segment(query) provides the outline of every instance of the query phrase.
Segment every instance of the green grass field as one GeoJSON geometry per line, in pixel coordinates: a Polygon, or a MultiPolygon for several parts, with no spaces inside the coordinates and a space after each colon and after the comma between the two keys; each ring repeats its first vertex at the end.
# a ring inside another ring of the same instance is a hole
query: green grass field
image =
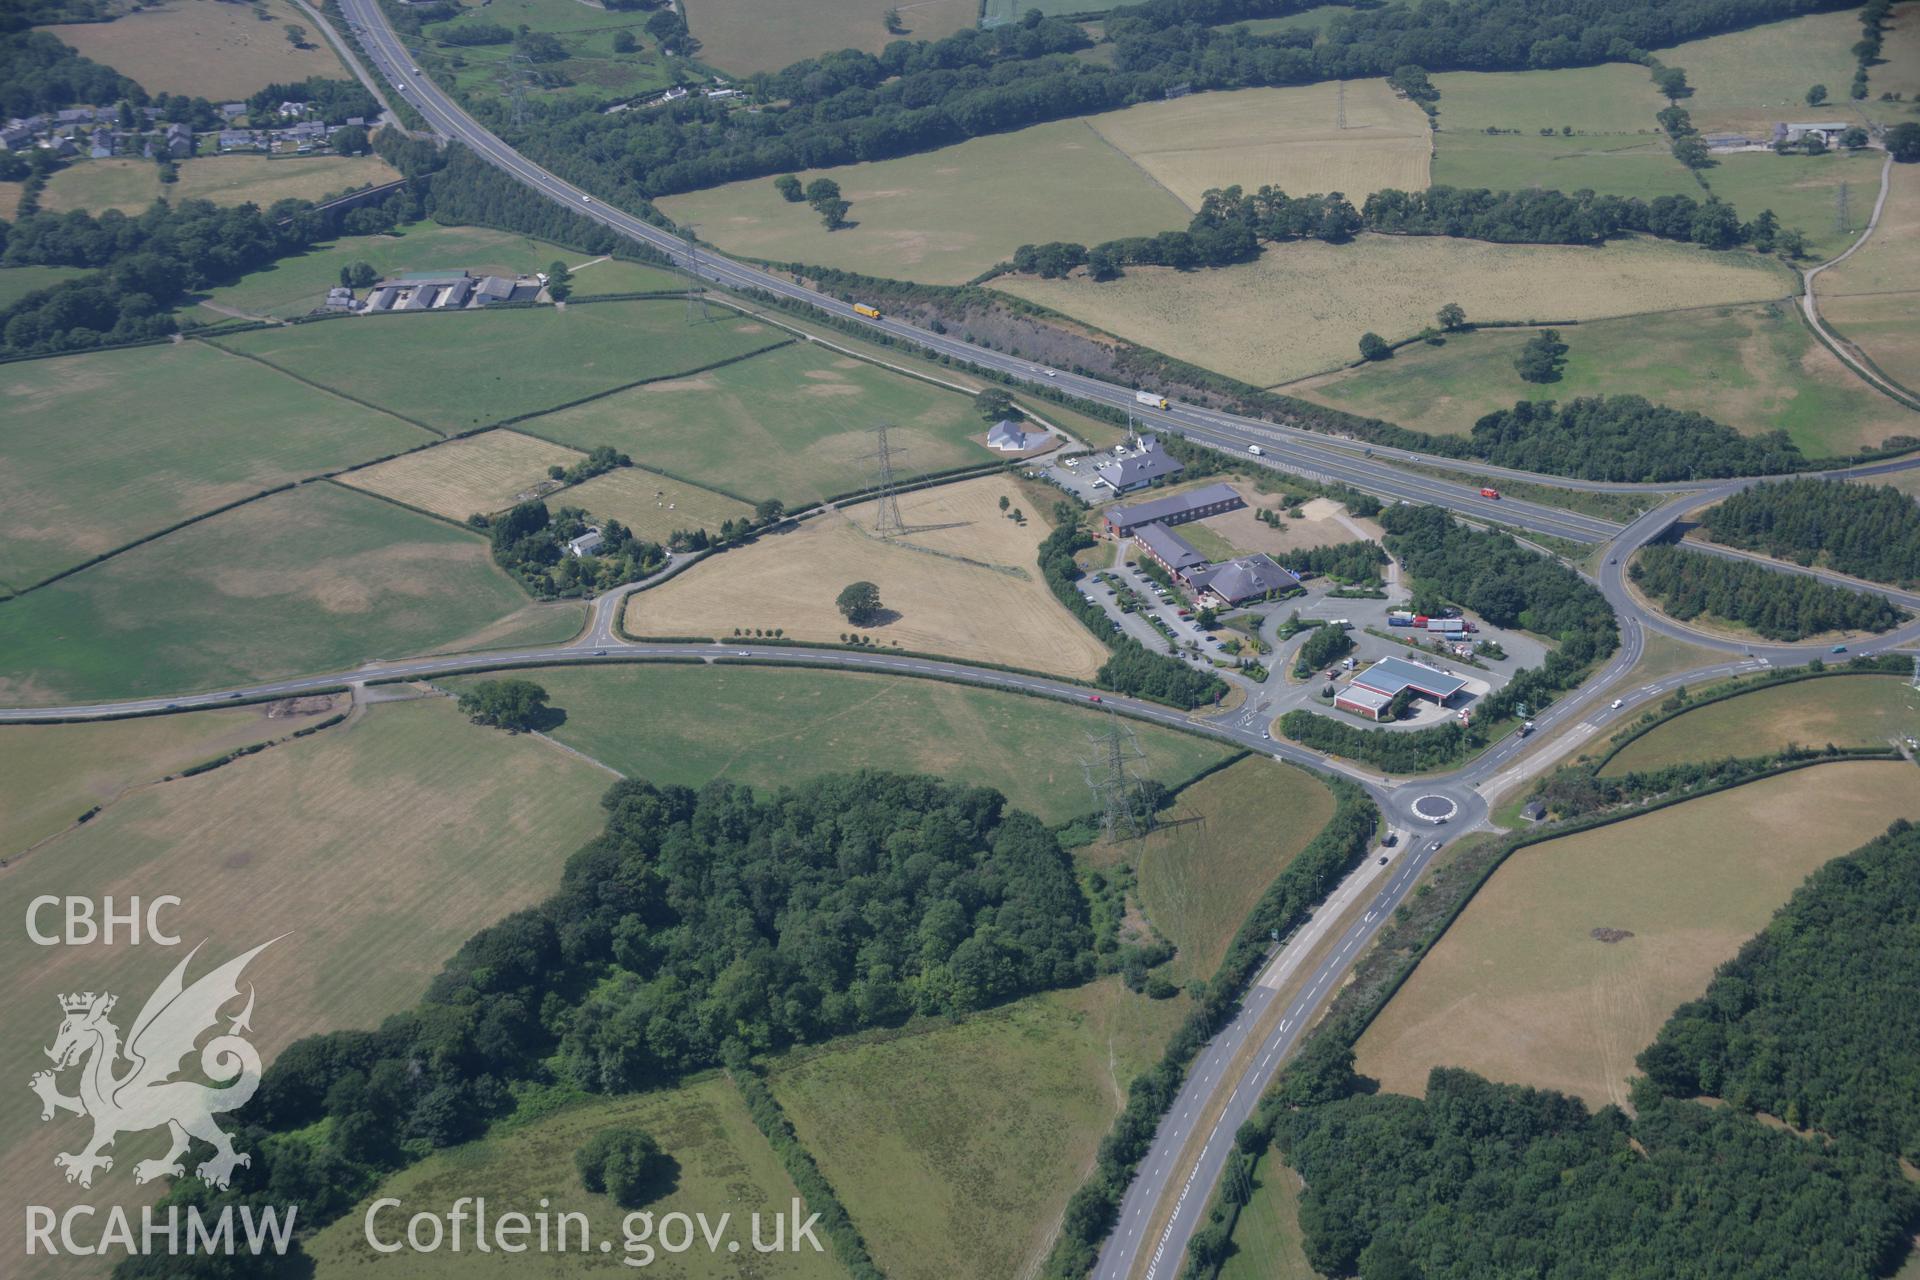
{"type": "Polygon", "coordinates": [[[425,35],[451,63],[455,58],[463,65],[447,67],[441,77],[463,91],[509,97],[513,74],[509,64],[515,48],[511,42],[491,45],[443,44],[444,38],[459,29],[483,23],[555,35],[568,55],[565,59],[529,68],[533,73],[532,97],[561,99],[577,96],[614,99],[657,91],[674,84],[679,69],[675,60],[663,54],[644,29],[649,12],[639,8],[619,10],[567,0],[490,0],[465,7],[459,18],[427,25],[425,35]],[[639,47],[627,53],[616,53],[611,42],[622,31],[632,33],[639,47]]]}
{"type": "MultiPolygon", "coordinates": [[[[340,269],[362,260],[384,277],[412,271],[468,270],[473,275],[526,273],[541,270],[557,259],[575,267],[591,260],[586,255],[529,237],[480,227],[449,227],[430,222],[416,222],[391,235],[343,237],[278,262],[201,296],[202,301],[252,314],[288,318],[306,314],[322,303],[329,288],[338,285],[340,269]]],[[[631,264],[607,261],[582,270],[576,286],[579,296],[678,286],[680,279],[631,264]]],[[[212,320],[204,309],[199,317],[212,320]]]]}
{"type": "Polygon", "coordinates": [[[1573,192],[1585,187],[1606,194],[1650,200],[1669,193],[1704,198],[1700,186],[1660,140],[1617,136],[1554,138],[1524,135],[1489,135],[1446,131],[1438,135],[1432,167],[1433,184],[1472,189],[1510,190],[1536,188],[1573,192]]]}
{"type": "MultiPolygon", "coordinates": [[[[873,426],[884,421],[896,427],[889,442],[910,451],[894,465],[903,477],[989,460],[988,451],[968,439],[986,429],[967,396],[804,343],[796,344],[690,377],[658,382],[527,421],[517,429],[581,449],[607,444],[630,454],[639,463],[742,498],[779,497],[791,506],[869,486],[873,481],[873,426]]],[[[680,304],[663,303],[675,323],[680,324],[680,304]]],[[[756,340],[771,341],[771,330],[756,340]]]]}
{"type": "Polygon", "coordinates": [[[1718,164],[1704,174],[1715,195],[1732,204],[1743,219],[1750,219],[1770,207],[1784,226],[1801,228],[1808,238],[1810,261],[1825,260],[1844,250],[1865,226],[1877,195],[1883,152],[1867,150],[1852,154],[1835,152],[1818,157],[1741,153],[1717,157],[1718,164]],[[1847,186],[1846,218],[1839,217],[1839,188],[1847,186]]]}
{"type": "MultiPolygon", "coordinates": [[[[1351,15],[1357,12],[1354,7],[1342,4],[1324,4],[1282,16],[1219,24],[1229,28],[1246,27],[1255,35],[1268,35],[1284,31],[1307,29],[1315,31],[1317,36],[1334,18],[1351,15]]],[[[988,0],[989,9],[1019,9],[1018,0],[988,0]]]]}
{"type": "Polygon", "coordinates": [[[1063,1206],[1085,1175],[1133,1076],[1157,1060],[1165,1040],[1187,1011],[1183,1000],[1149,1001],[1110,976],[1081,989],[1036,996],[934,1030],[822,1051],[773,1068],[771,1087],[859,1227],[879,1268],[899,1280],[971,1277],[994,1280],[1026,1274],[1045,1255],[1063,1206]]]}
{"type": "Polygon", "coordinates": [[[736,76],[781,69],[803,59],[852,47],[876,54],[895,39],[935,40],[973,26],[980,15],[979,0],[909,0],[895,5],[891,0],[787,0],[773,6],[751,0],[694,0],[686,13],[692,34],[701,42],[701,61],[736,76]],[[889,32],[883,18],[891,7],[897,9],[905,35],[889,32]]]}
{"type": "Polygon", "coordinates": [[[1277,1154],[1262,1157],[1255,1168],[1253,1196],[1242,1209],[1232,1238],[1233,1251],[1220,1272],[1220,1280],[1319,1280],[1306,1259],[1298,1221],[1300,1188],[1298,1177],[1277,1154]]]}
{"type": "Polygon", "coordinates": [[[1440,127],[1449,134],[1496,129],[1537,136],[1540,130],[1570,127],[1578,134],[1652,134],[1657,128],[1656,113],[1667,105],[1644,68],[1632,64],[1615,63],[1592,67],[1512,72],[1450,72],[1433,75],[1432,82],[1439,92],[1440,127]]]}
{"type": "Polygon", "coordinates": [[[1009,258],[1020,244],[1064,240],[1087,243],[1184,227],[1190,219],[1188,208],[1081,120],[1062,120],[1003,134],[991,134],[922,155],[799,173],[803,182],[823,176],[837,180],[851,205],[851,227],[828,233],[808,205],[787,203],[764,178],[663,198],[658,205],[680,223],[697,223],[703,238],[732,253],[781,262],[799,262],[931,283],[958,284],[1009,258]]]}
{"type": "Polygon", "coordinates": [[[1681,103],[1701,132],[1736,131],[1766,139],[1774,122],[1857,119],[1861,108],[1878,109],[1878,103],[1853,104],[1847,96],[1855,64],[1849,48],[1861,37],[1857,12],[1847,10],[1815,14],[1690,42],[1655,52],[1664,64],[1683,68],[1695,93],[1681,103]],[[1829,89],[1829,102],[1817,108],[1806,105],[1805,92],[1818,82],[1829,89]]]}
{"type": "MultiPolygon", "coordinates": [[[[1099,718],[1061,703],[922,680],[810,670],[633,665],[574,669],[547,668],[530,674],[568,716],[552,736],[623,773],[661,783],[697,786],[720,776],[768,789],[823,772],[868,768],[924,772],[1001,790],[1013,805],[1056,823],[1092,810],[1077,760],[1099,718]]],[[[1174,786],[1223,758],[1227,749],[1197,737],[1141,724],[1135,728],[1146,755],[1143,774],[1174,786]]],[[[473,678],[458,677],[441,682],[456,691],[473,678]]]]}
{"type": "Polygon", "coordinates": [[[825,1280],[845,1274],[828,1250],[761,1256],[750,1248],[751,1214],[762,1215],[762,1241],[773,1239],[772,1216],[787,1212],[797,1192],[730,1081],[722,1075],[708,1075],[676,1088],[583,1102],[529,1123],[509,1125],[471,1143],[438,1154],[388,1179],[376,1193],[414,1204],[450,1204],[461,1195],[485,1195],[492,1213],[514,1206],[531,1214],[550,1201],[549,1213],[586,1213],[593,1234],[591,1250],[519,1255],[441,1252],[376,1254],[365,1241],[363,1205],[317,1235],[307,1247],[320,1279],[371,1274],[387,1277],[543,1276],[658,1274],[690,1280],[756,1280],[760,1277],[825,1280]],[[739,1253],[709,1252],[701,1243],[681,1255],[658,1252],[642,1272],[643,1252],[625,1253],[624,1211],[606,1195],[588,1193],[580,1186],[573,1153],[595,1133],[611,1126],[637,1126],[652,1135],[679,1167],[673,1191],[646,1206],[656,1221],[670,1213],[704,1214],[709,1225],[730,1214],[729,1236],[738,1235],[739,1253]],[[612,1255],[598,1253],[600,1239],[612,1241],[612,1255]],[[622,1257],[632,1259],[632,1271],[619,1265],[622,1257]]]}
{"type": "Polygon", "coordinates": [[[330,44],[313,27],[311,20],[288,0],[263,0],[258,6],[173,0],[156,4],[101,6],[118,12],[113,21],[62,24],[46,29],[90,59],[123,73],[152,94],[167,93],[203,97],[215,103],[244,98],[271,83],[298,82],[312,76],[342,78],[348,75],[330,44]],[[285,24],[304,24],[309,32],[302,48],[285,38],[285,24]]]}
{"type": "Polygon", "coordinates": [[[1803,681],[1754,691],[1689,711],[1636,739],[1607,764],[1608,775],[1656,769],[1680,762],[1763,755],[1789,746],[1883,746],[1895,736],[1920,736],[1920,694],[1905,677],[1852,675],[1803,681]]]}
{"type": "Polygon", "coordinates": [[[1570,1092],[1596,1105],[1625,1102],[1635,1055],[1651,1041],[1673,1008],[1703,991],[1717,966],[1732,957],[1812,870],[1879,834],[1893,819],[1920,817],[1915,765],[1901,761],[1827,764],[1760,781],[1519,851],[1501,866],[1407,980],[1359,1042],[1357,1069],[1393,1091],[1419,1094],[1433,1065],[1464,1066],[1494,1080],[1570,1092]],[[1628,936],[1609,942],[1593,936],[1593,930],[1624,930],[1628,936]]]}
{"type": "Polygon", "coordinates": [[[7,703],[30,705],[172,693],[353,666],[370,658],[403,656],[454,640],[527,605],[526,595],[491,562],[484,539],[439,521],[324,481],[242,506],[120,555],[0,606],[0,695],[7,703]]]}
{"type": "Polygon", "coordinates": [[[1232,939],[1273,880],[1323,827],[1335,809],[1331,792],[1310,773],[1257,756],[1238,762],[1181,792],[1173,809],[1161,817],[1166,826],[1124,851],[1136,868],[1140,903],[1148,919],[1178,948],[1170,976],[1175,983],[1212,978],[1232,939]]]}
{"type": "Polygon", "coordinates": [[[709,325],[688,327],[681,303],[637,301],[559,308],[542,307],[436,314],[353,317],[314,325],[258,330],[221,340],[233,349],[446,432],[459,432],[547,409],[633,382],[697,368],[771,345],[784,335],[729,313],[709,325]]]}
{"type": "Polygon", "coordinates": [[[377,157],[323,154],[307,156],[228,155],[182,160],[176,184],[162,184],[157,164],[137,157],[89,159],[58,170],[49,181],[41,203],[49,213],[83,209],[96,213],[115,208],[130,214],[140,213],[161,197],[175,203],[189,199],[204,199],[222,205],[257,204],[264,208],[278,200],[290,198],[316,200],[354,188],[392,181],[400,174],[377,157]]]}
{"type": "MultiPolygon", "coordinates": [[[[1102,12],[1116,6],[1104,0],[984,0],[982,14],[983,24],[991,25],[1019,20],[1028,10],[1037,9],[1047,15],[1059,15],[1102,12]]],[[[1321,6],[1321,10],[1334,11],[1338,6],[1321,6]]]]}
{"type": "MultiPolygon", "coordinates": [[[[24,1083],[58,1022],[55,992],[105,988],[134,1010],[190,945],[208,945],[191,972],[283,934],[247,971],[259,994],[252,1039],[267,1058],[301,1036],[341,1027],[369,1027],[417,1001],[447,958],[476,930],[553,892],[565,860],[600,828],[607,774],[548,744],[470,725],[443,699],[372,706],[363,717],[197,776],[140,790],[6,869],[9,902],[44,894],[179,895],[183,903],[164,918],[183,938],[174,955],[152,945],[45,948],[32,945],[18,919],[0,940],[0,964],[32,980],[10,983],[0,997],[0,1023],[11,1030],[0,1053],[7,1075],[24,1083]]],[[[35,1108],[17,1107],[0,1116],[0,1141],[13,1156],[0,1176],[0,1190],[24,1204],[151,1202],[158,1188],[137,1186],[121,1169],[164,1148],[162,1133],[124,1134],[115,1150],[117,1168],[90,1191],[66,1186],[50,1161],[55,1150],[73,1150],[78,1122],[41,1124],[35,1108]]],[[[19,1257],[17,1218],[0,1228],[0,1246],[19,1257]]],[[[166,727],[151,732],[184,738],[202,730],[166,727]]],[[[198,714],[156,722],[167,726],[200,720],[198,714]]]]}
{"type": "MultiPolygon", "coordinates": [[[[62,281],[86,274],[85,269],[66,267],[25,266],[21,267],[0,268],[0,310],[4,310],[32,292],[50,287],[62,281]]],[[[0,216],[7,216],[4,211],[0,211],[0,216]]]]}
{"type": "Polygon", "coordinates": [[[26,362],[10,367],[0,397],[0,559],[0,579],[18,589],[180,521],[283,483],[432,442],[433,435],[389,416],[329,395],[255,363],[195,342],[26,362]]]}
{"type": "Polygon", "coordinates": [[[1813,457],[1845,453],[1898,434],[1920,434],[1920,416],[1864,386],[1809,334],[1786,300],[1775,303],[1682,311],[1589,322],[1559,330],[1570,349],[1562,381],[1545,385],[1524,382],[1512,364],[1532,330],[1485,330],[1449,337],[1443,346],[1409,345],[1387,361],[1294,384],[1288,393],[1419,430],[1464,435],[1479,417],[1523,399],[1567,400],[1579,396],[1632,393],[1678,408],[1694,410],[1748,433],[1784,430],[1813,457]]]}

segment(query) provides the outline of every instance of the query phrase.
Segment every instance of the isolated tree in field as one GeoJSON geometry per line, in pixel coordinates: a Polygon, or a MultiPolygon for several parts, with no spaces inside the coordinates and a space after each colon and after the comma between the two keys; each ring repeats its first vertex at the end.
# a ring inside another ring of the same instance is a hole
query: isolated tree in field
{"type": "Polygon", "coordinates": [[[1888,130],[1885,136],[1885,144],[1894,161],[1911,164],[1920,160],[1920,122],[1907,121],[1895,125],[1888,130]]]}
{"type": "Polygon", "coordinates": [[[814,207],[820,213],[823,225],[830,231],[840,229],[848,225],[847,216],[851,206],[849,201],[842,199],[833,199],[816,203],[814,207]]]}
{"type": "Polygon", "coordinates": [[[572,273],[565,263],[557,260],[549,264],[547,292],[554,301],[564,301],[570,296],[572,289],[572,273]]]}
{"type": "Polygon", "coordinates": [[[880,620],[883,610],[877,586],[869,581],[857,581],[845,587],[836,598],[836,606],[847,620],[856,625],[874,625],[880,620]]]}
{"type": "Polygon", "coordinates": [[[549,693],[541,686],[525,679],[507,678],[480,682],[458,697],[457,709],[477,724],[506,729],[511,733],[530,731],[538,727],[545,718],[549,693]]]}
{"type": "Polygon", "coordinates": [[[841,190],[837,182],[828,178],[822,177],[815,179],[806,185],[805,194],[807,201],[817,207],[828,201],[839,199],[841,195],[841,190]]]}
{"type": "Polygon", "coordinates": [[[783,502],[778,499],[765,499],[758,503],[755,509],[755,522],[762,525],[772,524],[783,518],[785,511],[783,502]]]}
{"type": "Polygon", "coordinates": [[[781,196],[789,203],[801,203],[805,198],[805,191],[797,176],[792,174],[785,174],[774,179],[774,186],[781,196]]]}
{"type": "Polygon", "coordinates": [[[1805,95],[1805,103],[1810,106],[1817,106],[1826,102],[1829,95],[1828,87],[1823,84],[1815,84],[1808,89],[1805,95]]]}
{"type": "Polygon", "coordinates": [[[612,42],[613,52],[623,54],[635,52],[638,47],[638,41],[630,30],[621,30],[614,35],[612,42]]]}
{"type": "Polygon", "coordinates": [[[674,1164],[651,1135],[637,1128],[620,1127],[599,1131],[576,1151],[576,1164],[583,1186],[590,1192],[609,1194],[622,1208],[634,1209],[653,1200],[671,1188],[674,1164]]]}
{"type": "Polygon", "coordinates": [[[1436,314],[1437,321],[1441,329],[1449,332],[1456,331],[1466,324],[1466,312],[1460,304],[1451,302],[1442,306],[1436,314]]]}
{"type": "Polygon", "coordinates": [[[1564,368],[1568,345],[1560,341],[1557,330],[1547,329],[1537,334],[1524,345],[1514,361],[1514,368],[1524,380],[1538,384],[1558,382],[1564,368]]]}
{"type": "Polygon", "coordinates": [[[1010,499],[1004,494],[998,498],[998,507],[1001,512],[1007,512],[1010,506],[1010,499]]]}
{"type": "Polygon", "coordinates": [[[899,9],[890,7],[883,13],[883,22],[886,30],[893,35],[906,34],[899,9]]]}
{"type": "Polygon", "coordinates": [[[1376,333],[1369,331],[1361,336],[1358,346],[1362,358],[1369,361],[1383,360],[1391,357],[1392,351],[1390,345],[1376,333]]]}
{"type": "Polygon", "coordinates": [[[372,286],[379,278],[378,273],[372,265],[363,261],[357,261],[341,268],[340,279],[342,285],[351,288],[363,288],[372,286]]]}
{"type": "Polygon", "coordinates": [[[287,24],[285,28],[286,39],[297,49],[303,49],[307,47],[306,39],[307,33],[303,26],[296,24],[287,24]]]}
{"type": "Polygon", "coordinates": [[[986,421],[994,423],[1010,417],[1013,412],[1013,402],[1009,393],[998,387],[988,387],[975,394],[975,407],[981,418],[986,421]]]}

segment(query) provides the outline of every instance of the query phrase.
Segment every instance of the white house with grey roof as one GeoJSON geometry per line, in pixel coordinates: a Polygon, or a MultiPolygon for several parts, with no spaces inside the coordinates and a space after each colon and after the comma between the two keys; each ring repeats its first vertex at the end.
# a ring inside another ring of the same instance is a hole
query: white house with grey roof
{"type": "Polygon", "coordinates": [[[1119,494],[1148,487],[1156,481],[1170,479],[1184,470],[1184,465],[1167,454],[1154,436],[1144,436],[1137,450],[1126,454],[1116,451],[1115,460],[1097,469],[1098,478],[1119,494]]]}

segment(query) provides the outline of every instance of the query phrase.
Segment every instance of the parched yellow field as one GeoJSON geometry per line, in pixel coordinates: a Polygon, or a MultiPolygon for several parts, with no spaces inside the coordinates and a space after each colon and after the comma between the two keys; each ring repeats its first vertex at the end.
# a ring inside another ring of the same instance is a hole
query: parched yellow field
{"type": "Polygon", "coordinates": [[[509,430],[495,430],[441,444],[338,477],[341,483],[461,522],[474,513],[490,514],[534,495],[552,465],[568,467],[585,456],[576,450],[509,430]]]}
{"type": "Polygon", "coordinates": [[[1591,831],[1523,849],[1506,862],[1430,952],[1358,1044],[1358,1069],[1396,1092],[1419,1094],[1433,1065],[1467,1067],[1494,1080],[1570,1092],[1596,1105],[1625,1102],[1635,1055],[1651,1041],[1674,1007],[1702,993],[1717,966],[1732,957],[1815,868],[1876,836],[1895,818],[1920,818],[1920,771],[1905,761],[1828,764],[1787,774],[1591,831]],[[1609,944],[1590,936],[1593,929],[1624,929],[1633,935],[1609,944]]]}
{"type": "MultiPolygon", "coordinates": [[[[254,1041],[268,1059],[296,1038],[336,1027],[368,1027],[418,1000],[432,976],[472,932],[553,892],[565,860],[602,826],[597,800],[612,780],[605,772],[544,742],[468,725],[447,699],[373,705],[362,718],[199,775],[130,794],[88,824],[43,845],[4,872],[9,904],[44,894],[179,895],[183,904],[165,918],[183,940],[176,953],[145,946],[43,948],[31,944],[17,914],[0,939],[0,965],[17,978],[0,991],[0,1022],[10,1033],[0,1048],[0,1070],[22,1088],[57,1026],[59,992],[111,990],[128,1018],[188,947],[206,941],[194,972],[281,934],[246,974],[258,989],[254,1041]]],[[[86,1192],[64,1183],[51,1161],[55,1151],[75,1149],[80,1121],[41,1124],[36,1107],[18,1105],[0,1113],[0,1145],[9,1152],[0,1188],[15,1204],[138,1203],[155,1198],[155,1186],[137,1187],[125,1169],[164,1148],[164,1134],[123,1134],[111,1174],[86,1192]]],[[[21,1257],[21,1216],[0,1225],[0,1250],[21,1257]]]]}
{"type": "Polygon", "coordinates": [[[1395,95],[1382,79],[1371,79],[1284,88],[1262,88],[1191,95],[1170,101],[1147,103],[1089,118],[1094,129],[1191,208],[1197,209],[1205,190],[1238,184],[1249,190],[1269,184],[1296,195],[1340,191],[1357,205],[1376,189],[1422,190],[1428,185],[1431,144],[1426,115],[1411,102],[1395,95]],[[1337,124],[1344,103],[1345,127],[1337,124]]]}
{"type": "Polygon", "coordinates": [[[674,531],[704,529],[716,534],[725,521],[753,515],[750,505],[709,490],[632,466],[608,472],[554,495],[553,503],[584,508],[594,517],[618,520],[644,539],[663,543],[674,531]]]}
{"type": "Polygon", "coordinates": [[[753,546],[725,553],[629,600],[626,629],[636,634],[730,636],[735,628],[783,628],[787,638],[835,642],[850,630],[873,636],[880,645],[1024,667],[1080,678],[1090,678],[1108,657],[1104,646],[1055,600],[1037,570],[1036,548],[1052,528],[1039,513],[1028,510],[1024,529],[997,510],[1001,495],[1017,507],[1026,500],[1011,480],[994,476],[902,495],[898,506],[907,525],[960,522],[960,527],[914,534],[893,545],[869,534],[876,508],[870,503],[847,507],[791,531],[766,536],[753,546]],[[873,581],[891,618],[880,625],[854,628],[833,604],[840,591],[853,581],[873,581]]]}
{"type": "Polygon", "coordinates": [[[379,157],[324,155],[272,157],[258,154],[199,157],[179,163],[177,183],[162,185],[157,165],[144,159],[125,157],[82,161],[55,172],[42,196],[42,207],[53,213],[82,208],[97,213],[111,208],[137,214],[163,196],[169,200],[202,199],[225,205],[252,203],[265,207],[287,198],[312,200],[353,188],[393,181],[400,174],[379,157]]]}
{"type": "MultiPolygon", "coordinates": [[[[10,763],[0,774],[0,857],[14,857],[36,842],[65,829],[89,808],[111,804],[128,790],[242,746],[283,737],[326,716],[331,709],[306,711],[299,715],[272,715],[268,705],[104,722],[0,727],[0,756],[10,763]]],[[[330,705],[331,697],[309,700],[330,705]]]]}
{"type": "Polygon", "coordinates": [[[129,76],[150,92],[206,97],[216,102],[243,99],[268,84],[301,81],[313,76],[346,79],[348,74],[312,20],[284,0],[261,0],[268,20],[257,18],[253,7],[210,0],[162,0],[106,23],[61,25],[45,29],[84,55],[129,76]],[[285,26],[291,23],[306,27],[308,49],[296,49],[286,37],[285,26]]]}
{"type": "MultiPolygon", "coordinates": [[[[1816,277],[1815,286],[1823,318],[1891,376],[1911,388],[1920,387],[1920,165],[1893,165],[1890,173],[1888,198],[1878,225],[1864,246],[1846,261],[1816,277]]],[[[1862,192],[1861,199],[1871,202],[1871,192],[1862,192]]]]}
{"type": "Polygon", "coordinates": [[[1371,330],[1392,342],[1430,325],[1439,306],[1456,301],[1477,321],[1575,320],[1784,297],[1792,291],[1792,276],[1773,260],[1742,252],[1719,253],[1650,240],[1622,240],[1600,248],[1498,245],[1461,239],[1364,235],[1345,245],[1304,242],[1270,246],[1254,263],[1209,271],[1133,268],[1120,280],[1097,284],[1082,276],[1060,280],[1020,277],[997,280],[994,287],[1045,305],[1130,340],[1257,385],[1273,385],[1355,361],[1359,336],[1371,330]]]}
{"type": "Polygon", "coordinates": [[[850,47],[876,54],[894,39],[936,40],[974,25],[980,15],[977,0],[821,0],[785,0],[773,5],[759,0],[696,0],[686,11],[692,34],[700,40],[702,61],[736,75],[778,70],[804,59],[850,47]],[[888,32],[883,17],[890,8],[898,10],[906,37],[888,32]]]}

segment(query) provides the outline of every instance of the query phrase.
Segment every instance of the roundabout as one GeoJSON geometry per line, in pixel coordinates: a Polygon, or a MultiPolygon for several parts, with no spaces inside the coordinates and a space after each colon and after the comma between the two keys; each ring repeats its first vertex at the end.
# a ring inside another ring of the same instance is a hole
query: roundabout
{"type": "Polygon", "coordinates": [[[1459,814],[1459,805],[1455,800],[1443,794],[1433,793],[1419,796],[1414,799],[1411,806],[1413,814],[1420,819],[1434,825],[1444,824],[1459,814]]]}

